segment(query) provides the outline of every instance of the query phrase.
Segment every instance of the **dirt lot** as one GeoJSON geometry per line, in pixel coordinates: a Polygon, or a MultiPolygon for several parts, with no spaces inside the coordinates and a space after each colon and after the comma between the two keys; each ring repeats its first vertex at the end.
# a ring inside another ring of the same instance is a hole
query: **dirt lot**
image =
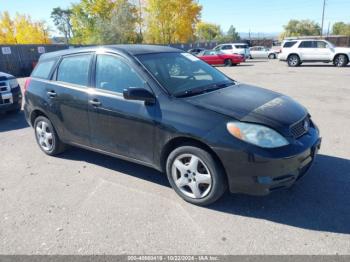
{"type": "Polygon", "coordinates": [[[33,131],[25,122],[23,114],[0,116],[0,254],[209,254],[350,254],[350,67],[341,68],[320,64],[290,69],[283,62],[254,60],[237,67],[219,69],[235,79],[243,82],[260,86],[290,95],[308,108],[315,122],[319,125],[323,139],[323,145],[316,162],[309,174],[291,189],[277,192],[267,197],[255,197],[227,194],[219,202],[208,208],[201,208],[188,204],[180,199],[169,186],[165,176],[151,169],[120,160],[79,149],[72,149],[57,158],[45,156],[35,143],[33,131]]]}

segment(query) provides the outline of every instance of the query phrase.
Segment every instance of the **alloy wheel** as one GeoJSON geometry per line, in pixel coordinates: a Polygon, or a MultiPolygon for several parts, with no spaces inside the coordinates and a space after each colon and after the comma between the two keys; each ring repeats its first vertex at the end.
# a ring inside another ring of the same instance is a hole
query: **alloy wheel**
{"type": "Polygon", "coordinates": [[[185,195],[191,198],[197,199],[206,197],[209,193],[212,187],[212,177],[210,172],[208,168],[202,160],[198,157],[192,154],[181,154],[175,158],[172,165],[171,174],[177,188],[185,195]]]}
{"type": "Polygon", "coordinates": [[[338,67],[340,67],[344,65],[345,61],[345,56],[343,55],[339,55],[335,60],[335,65],[338,67]]]}
{"type": "Polygon", "coordinates": [[[50,151],[53,149],[54,143],[52,130],[50,130],[50,128],[48,124],[44,121],[41,121],[37,123],[36,128],[35,130],[38,141],[41,148],[46,151],[50,151]]]}

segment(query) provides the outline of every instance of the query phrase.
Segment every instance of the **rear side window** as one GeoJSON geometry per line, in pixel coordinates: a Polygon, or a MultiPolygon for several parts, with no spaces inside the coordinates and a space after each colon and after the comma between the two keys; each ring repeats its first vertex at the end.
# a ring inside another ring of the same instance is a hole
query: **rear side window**
{"type": "Polygon", "coordinates": [[[249,47],[246,45],[236,45],[234,46],[238,49],[246,49],[249,47]]]}
{"type": "Polygon", "coordinates": [[[316,47],[319,48],[327,48],[327,43],[322,41],[317,41],[316,43],[316,47]]]}
{"type": "Polygon", "coordinates": [[[299,48],[312,48],[314,47],[313,43],[315,42],[313,41],[302,41],[299,46],[299,48]]]}
{"type": "Polygon", "coordinates": [[[133,68],[119,58],[115,56],[107,55],[98,55],[96,63],[96,88],[118,93],[122,93],[124,89],[131,87],[144,87],[144,81],[140,77],[134,70],[133,68]]]}
{"type": "Polygon", "coordinates": [[[52,69],[55,64],[56,61],[54,60],[50,60],[46,61],[40,61],[37,65],[32,73],[32,77],[40,78],[44,79],[48,79],[50,75],[50,73],[52,69]]]}
{"type": "Polygon", "coordinates": [[[297,41],[290,41],[286,42],[283,46],[283,48],[290,48],[295,45],[297,41]]]}
{"type": "Polygon", "coordinates": [[[232,50],[232,46],[230,45],[226,45],[222,46],[221,50],[232,50]]]}
{"type": "Polygon", "coordinates": [[[61,81],[64,82],[83,86],[87,86],[88,84],[89,69],[92,56],[91,54],[85,54],[83,55],[78,55],[66,57],[63,58],[58,68],[57,75],[57,81],[61,81]]]}

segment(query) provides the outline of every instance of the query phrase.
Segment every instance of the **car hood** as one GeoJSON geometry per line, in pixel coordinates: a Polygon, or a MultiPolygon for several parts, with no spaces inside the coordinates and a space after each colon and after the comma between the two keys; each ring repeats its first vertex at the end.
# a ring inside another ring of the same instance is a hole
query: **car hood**
{"type": "Polygon", "coordinates": [[[14,78],[15,77],[11,75],[6,73],[0,72],[0,80],[2,81],[14,78]]]}
{"type": "Polygon", "coordinates": [[[283,95],[272,91],[257,87],[243,84],[238,84],[233,86],[196,96],[186,98],[187,102],[200,107],[214,111],[218,113],[226,115],[240,121],[262,124],[273,128],[288,136],[289,134],[289,127],[302,119],[307,115],[307,110],[302,106],[289,97],[283,95]]]}

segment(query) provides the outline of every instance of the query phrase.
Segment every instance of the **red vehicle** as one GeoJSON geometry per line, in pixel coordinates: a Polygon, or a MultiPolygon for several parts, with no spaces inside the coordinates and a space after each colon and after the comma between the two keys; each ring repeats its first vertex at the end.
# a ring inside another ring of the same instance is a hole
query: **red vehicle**
{"type": "Polygon", "coordinates": [[[220,51],[207,50],[198,54],[198,58],[206,62],[211,65],[217,65],[234,66],[243,62],[245,62],[245,59],[243,55],[235,54],[227,54],[223,53],[220,51]]]}

